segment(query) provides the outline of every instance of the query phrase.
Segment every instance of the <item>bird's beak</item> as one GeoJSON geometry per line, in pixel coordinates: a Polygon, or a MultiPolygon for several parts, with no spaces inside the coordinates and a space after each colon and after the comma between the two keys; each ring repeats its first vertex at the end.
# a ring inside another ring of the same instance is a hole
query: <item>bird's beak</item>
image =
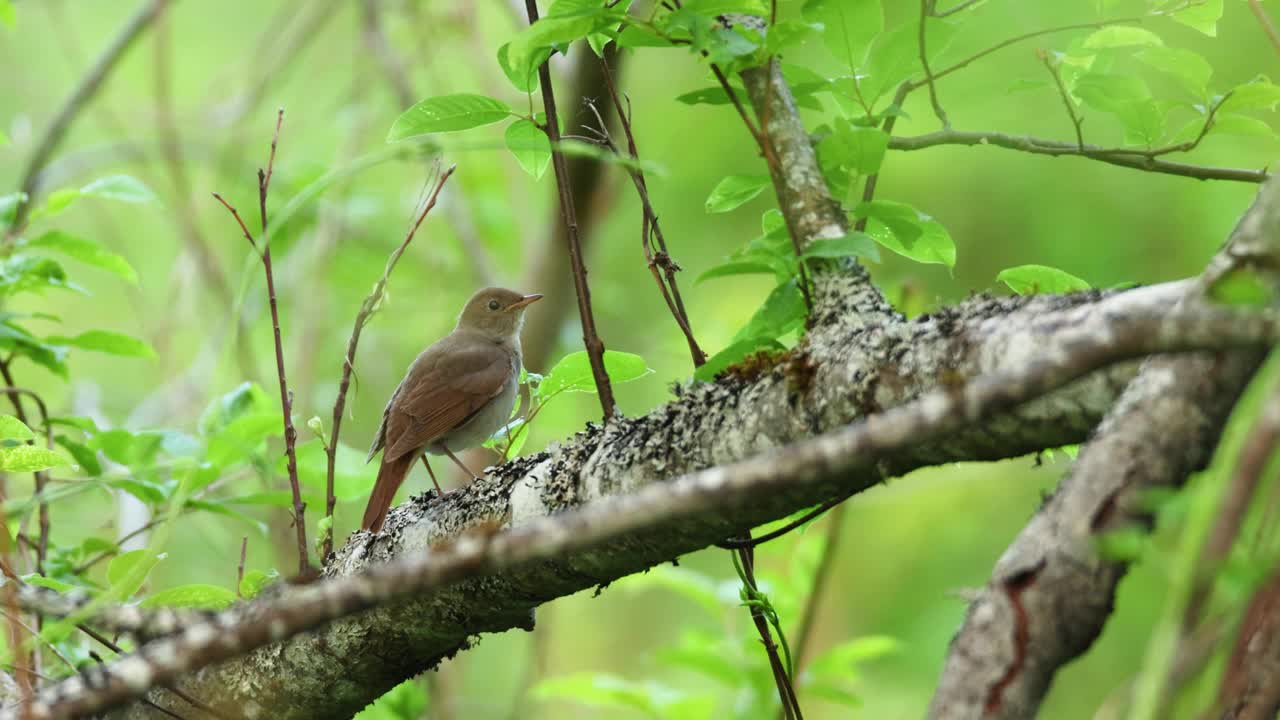
{"type": "Polygon", "coordinates": [[[513,312],[522,308],[526,307],[534,302],[541,299],[543,295],[539,293],[534,293],[532,294],[524,295],[521,299],[507,307],[507,312],[513,312]]]}

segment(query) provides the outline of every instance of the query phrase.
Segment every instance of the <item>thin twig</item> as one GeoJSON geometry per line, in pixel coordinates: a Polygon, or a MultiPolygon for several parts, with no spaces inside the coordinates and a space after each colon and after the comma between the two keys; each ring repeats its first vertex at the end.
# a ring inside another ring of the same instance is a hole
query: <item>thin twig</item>
{"type": "Polygon", "coordinates": [[[946,113],[942,107],[938,98],[935,85],[935,78],[929,66],[926,42],[927,19],[931,16],[933,2],[929,0],[920,0],[920,16],[918,30],[918,46],[919,58],[929,93],[930,101],[935,115],[945,130],[951,127],[946,113]]]}
{"type": "Polygon", "coordinates": [[[946,130],[917,136],[894,136],[889,139],[889,149],[908,151],[943,145],[993,146],[1035,154],[1054,156],[1078,156],[1118,166],[1203,180],[1224,180],[1262,184],[1270,176],[1266,169],[1257,169],[1204,166],[1170,161],[1148,155],[1148,151],[1120,148],[1109,148],[1087,145],[1081,150],[1075,143],[993,132],[981,132],[946,130]]]}
{"type": "Polygon", "coordinates": [[[1043,50],[1038,50],[1037,55],[1052,78],[1072,124],[1077,141],[1077,147],[1080,152],[1084,152],[1085,144],[1083,139],[1082,120],[1077,112],[1069,92],[1064,84],[1057,66],[1054,63],[1049,53],[1043,50]]]}
{"type": "Polygon", "coordinates": [[[310,564],[306,538],[305,515],[306,504],[302,500],[297,468],[296,451],[297,433],[292,420],[292,395],[288,387],[273,270],[269,243],[266,239],[268,233],[267,200],[284,112],[281,108],[277,113],[277,118],[266,169],[258,171],[258,195],[261,225],[261,236],[265,239],[260,248],[235,207],[217,193],[212,194],[232,215],[240,227],[244,236],[255,250],[259,250],[266,280],[269,307],[272,321],[276,363],[282,410],[287,469],[293,503],[293,519],[296,535],[299,558],[299,577],[309,577],[314,573],[310,564]]]}
{"type": "MultiPolygon", "coordinates": [[[[572,190],[572,184],[564,154],[560,149],[560,130],[548,60],[539,66],[539,80],[546,118],[544,129],[552,148],[552,159],[563,221],[568,230],[568,247],[583,332],[583,339],[590,363],[604,418],[607,422],[613,417],[616,407],[610,380],[603,362],[605,347],[597,332],[592,307],[585,263],[582,253],[572,190]]],[[[525,0],[526,14],[531,25],[538,20],[537,0],[525,0]]]]}
{"type": "Polygon", "coordinates": [[[984,0],[966,0],[947,10],[940,12],[936,10],[936,0],[930,1],[929,17],[942,19],[965,10],[984,0]]]}
{"type": "MultiPolygon", "coordinates": [[[[671,258],[655,211],[648,193],[645,175],[638,162],[623,165],[634,182],[642,207],[641,242],[647,265],[671,314],[684,335],[689,348],[694,366],[699,367],[706,362],[707,357],[696,341],[678,286],[675,273],[680,268],[671,258]],[[655,256],[651,240],[656,241],[658,251],[655,256]]],[[[627,141],[628,153],[633,161],[640,160],[633,132],[629,108],[624,108],[606,60],[602,55],[600,59],[601,71],[613,105],[627,141]]],[[[595,113],[602,139],[608,148],[616,154],[621,155],[609,136],[607,126],[593,103],[588,103],[588,107],[595,113]]]]}
{"type": "Polygon", "coordinates": [[[237,569],[236,584],[236,595],[239,599],[243,597],[241,591],[244,579],[247,553],[248,536],[243,536],[242,543],[237,569]]]}
{"type": "MultiPolygon", "coordinates": [[[[79,575],[86,571],[98,563],[117,554],[117,550],[106,550],[89,559],[72,569],[72,575],[79,575]]],[[[147,532],[163,521],[162,519],[154,519],[146,524],[128,533],[116,541],[117,547],[121,546],[134,538],[147,532]]]]}
{"type": "MultiPolygon", "coordinates": [[[[784,720],[804,720],[789,672],[778,651],[778,646],[773,640],[768,621],[759,605],[753,603],[749,607],[751,617],[760,637],[768,658],[779,696],[784,720]]],[[[754,548],[746,547],[734,551],[737,555],[742,573],[742,579],[750,594],[759,593],[754,573],[754,548]]]]}
{"type": "Polygon", "coordinates": [[[61,107],[35,149],[22,175],[21,190],[26,196],[26,200],[18,205],[13,222],[9,230],[10,237],[21,231],[34,202],[39,182],[39,173],[65,136],[75,118],[95,95],[108,75],[131,45],[151,23],[157,15],[164,0],[148,0],[125,24],[119,33],[97,59],[61,107]]]}
{"type": "MultiPolygon", "coordinates": [[[[427,215],[435,207],[439,194],[457,167],[452,165],[440,175],[423,207],[410,227],[404,239],[391,253],[381,276],[368,296],[363,300],[355,319],[344,357],[340,383],[332,414],[332,432],[326,444],[327,465],[326,486],[326,517],[332,517],[336,504],[335,488],[336,454],[346,401],[354,366],[354,360],[362,330],[381,302],[390,275],[427,215]]],[[[324,539],[322,562],[332,553],[332,527],[324,539]]]]}
{"type": "MultiPolygon", "coordinates": [[[[5,384],[0,392],[8,396],[15,410],[15,417],[25,425],[29,426],[28,417],[20,398],[25,395],[32,398],[40,415],[46,448],[53,449],[52,428],[48,421],[47,406],[38,394],[30,390],[16,386],[10,366],[11,360],[0,361],[0,374],[5,384]]],[[[48,479],[47,473],[43,471],[33,472],[35,493],[39,498],[38,517],[39,533],[36,549],[35,571],[43,575],[44,562],[47,556],[50,532],[50,522],[49,507],[44,496],[44,489],[48,479]]],[[[34,440],[27,443],[34,444],[34,440]]]]}
{"type": "Polygon", "coordinates": [[[730,539],[717,543],[717,547],[725,549],[735,549],[756,547],[783,536],[805,525],[848,499],[848,495],[840,495],[825,502],[811,510],[804,515],[780,528],[758,537],[742,539],[730,539]]]}
{"type": "Polygon", "coordinates": [[[1259,0],[1248,0],[1249,7],[1257,19],[1272,45],[1280,53],[1280,33],[1271,19],[1264,10],[1259,0]]]}

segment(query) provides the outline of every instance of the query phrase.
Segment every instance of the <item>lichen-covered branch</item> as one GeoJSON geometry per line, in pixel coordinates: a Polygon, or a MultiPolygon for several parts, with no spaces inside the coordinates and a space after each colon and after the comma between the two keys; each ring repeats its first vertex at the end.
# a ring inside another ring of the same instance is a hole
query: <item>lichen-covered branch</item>
{"type": "MultiPolygon", "coordinates": [[[[1096,550],[1097,537],[1121,528],[1150,525],[1150,517],[1140,498],[1150,488],[1181,486],[1189,473],[1203,466],[1210,456],[1227,415],[1262,357],[1258,351],[1246,351],[1149,359],[1081,453],[1070,475],[997,562],[990,580],[971,605],[964,624],[952,644],[928,717],[935,719],[968,718],[1021,718],[1034,716],[1058,668],[1084,652],[1098,636],[1113,608],[1116,586],[1129,565],[1121,560],[1102,557],[1096,550]]],[[[1225,272],[1247,266],[1265,266],[1264,259],[1280,256],[1280,180],[1267,183],[1225,247],[1188,294],[1194,299],[1225,272]]]]}

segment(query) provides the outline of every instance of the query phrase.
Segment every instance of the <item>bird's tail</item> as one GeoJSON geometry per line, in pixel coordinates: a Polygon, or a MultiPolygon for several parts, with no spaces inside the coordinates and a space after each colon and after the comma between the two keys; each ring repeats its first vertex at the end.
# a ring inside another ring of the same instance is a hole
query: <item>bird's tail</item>
{"type": "Polygon", "coordinates": [[[415,453],[410,452],[396,459],[388,461],[385,454],[373,489],[363,517],[362,528],[376,533],[381,529],[395,495],[409,471],[416,457],[415,453]]]}

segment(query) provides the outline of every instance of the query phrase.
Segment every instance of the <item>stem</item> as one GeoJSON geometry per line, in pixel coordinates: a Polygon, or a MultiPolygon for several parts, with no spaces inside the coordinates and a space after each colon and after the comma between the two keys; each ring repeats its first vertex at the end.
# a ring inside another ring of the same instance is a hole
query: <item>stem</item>
{"type": "MultiPolygon", "coordinates": [[[[592,309],[586,269],[582,255],[575,208],[571,190],[572,185],[567,164],[560,147],[560,130],[548,60],[539,67],[539,79],[546,117],[544,129],[550,142],[562,217],[567,229],[568,247],[583,334],[584,347],[587,351],[605,422],[613,417],[616,406],[610,380],[603,363],[604,345],[597,332],[592,309]]],[[[538,20],[537,0],[525,0],[526,11],[530,25],[538,20]]]]}

